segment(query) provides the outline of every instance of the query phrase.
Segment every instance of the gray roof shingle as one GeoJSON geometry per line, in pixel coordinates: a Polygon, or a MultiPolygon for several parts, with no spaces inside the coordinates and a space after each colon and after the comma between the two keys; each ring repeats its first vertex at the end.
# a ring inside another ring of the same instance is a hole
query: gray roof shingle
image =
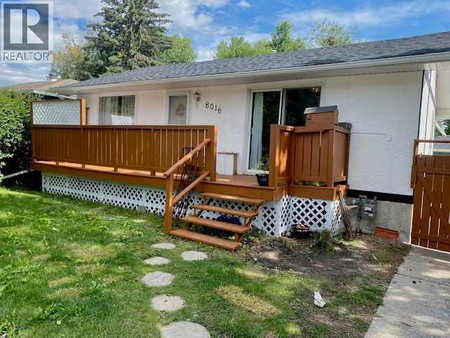
{"type": "Polygon", "coordinates": [[[63,88],[72,88],[99,85],[104,85],[128,82],[151,81],[203,76],[251,72],[333,64],[361,61],[380,60],[380,59],[423,55],[450,51],[450,31],[441,33],[405,38],[368,42],[324,48],[320,48],[282,53],[276,53],[260,56],[208,61],[190,63],[148,67],[116,74],[106,75],[102,77],[88,80],[62,87],[63,88]]]}

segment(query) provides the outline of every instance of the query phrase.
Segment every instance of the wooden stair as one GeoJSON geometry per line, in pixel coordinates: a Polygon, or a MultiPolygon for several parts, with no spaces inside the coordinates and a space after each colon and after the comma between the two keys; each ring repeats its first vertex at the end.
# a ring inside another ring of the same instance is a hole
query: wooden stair
{"type": "Polygon", "coordinates": [[[216,246],[232,251],[242,246],[241,240],[244,234],[248,232],[254,219],[258,216],[259,212],[265,200],[235,196],[210,193],[202,193],[203,203],[191,207],[196,211],[194,215],[186,216],[180,220],[190,225],[193,224],[203,227],[219,230],[230,234],[234,234],[234,240],[225,239],[204,234],[192,231],[188,229],[181,229],[169,231],[171,235],[176,236],[211,245],[216,246]],[[239,217],[243,220],[243,225],[236,225],[236,224],[203,218],[201,216],[203,212],[211,212],[239,217]],[[251,211],[246,211],[236,210],[228,208],[217,207],[209,204],[212,199],[218,199],[247,204],[251,206],[251,211]]]}

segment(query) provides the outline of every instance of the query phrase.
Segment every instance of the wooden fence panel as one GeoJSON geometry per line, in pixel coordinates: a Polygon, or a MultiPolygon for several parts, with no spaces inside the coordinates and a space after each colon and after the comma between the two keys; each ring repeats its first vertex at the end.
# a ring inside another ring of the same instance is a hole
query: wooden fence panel
{"type": "Polygon", "coordinates": [[[411,243],[417,245],[443,251],[450,251],[450,156],[424,155],[415,155],[413,172],[414,202],[413,218],[411,236],[411,243]]]}

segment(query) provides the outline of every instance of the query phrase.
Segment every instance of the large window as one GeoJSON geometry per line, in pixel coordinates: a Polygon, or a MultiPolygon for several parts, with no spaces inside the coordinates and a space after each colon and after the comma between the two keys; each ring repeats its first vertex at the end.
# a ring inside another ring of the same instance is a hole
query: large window
{"type": "Polygon", "coordinates": [[[282,124],[294,126],[305,126],[305,121],[304,110],[309,107],[315,107],[320,106],[320,87],[314,87],[310,88],[296,88],[271,91],[253,91],[252,104],[251,135],[250,140],[249,165],[248,169],[252,170],[260,168],[262,164],[267,164],[269,160],[270,142],[270,126],[273,124],[282,124]]]}
{"type": "Polygon", "coordinates": [[[135,95],[130,95],[128,96],[121,96],[101,97],[99,105],[100,117],[100,124],[105,125],[127,125],[134,124],[135,114],[135,95]]]}

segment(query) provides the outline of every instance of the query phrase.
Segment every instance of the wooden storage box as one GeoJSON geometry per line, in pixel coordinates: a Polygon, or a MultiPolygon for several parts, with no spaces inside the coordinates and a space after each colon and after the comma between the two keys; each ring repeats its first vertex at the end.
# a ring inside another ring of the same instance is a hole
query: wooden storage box
{"type": "Polygon", "coordinates": [[[338,124],[338,119],[339,115],[337,106],[328,106],[326,107],[319,107],[309,108],[305,109],[306,125],[307,126],[328,127],[332,128],[334,126],[338,124]]]}

